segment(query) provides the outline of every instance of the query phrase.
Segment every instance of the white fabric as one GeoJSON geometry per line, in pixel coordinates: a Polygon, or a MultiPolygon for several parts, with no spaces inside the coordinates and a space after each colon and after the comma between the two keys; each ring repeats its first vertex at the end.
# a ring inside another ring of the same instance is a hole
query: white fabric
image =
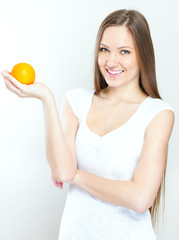
{"type": "MultiPolygon", "coordinates": [[[[79,127],[76,138],[76,147],[78,166],[79,169],[110,179],[121,180],[131,180],[138,160],[141,152],[144,139],[145,130],[150,121],[161,111],[167,109],[175,111],[170,105],[161,99],[156,99],[149,96],[142,102],[137,110],[129,120],[122,126],[101,137],[96,134],[89,129],[86,123],[87,114],[91,105],[91,101],[95,90],[91,89],[76,88],[68,91],[65,93],[72,108],[79,120],[79,127]]],[[[152,226],[149,209],[143,213],[139,213],[127,208],[105,202],[93,196],[71,183],[70,186],[61,222],[59,240],[147,240],[155,240],[156,236],[152,226]]]]}

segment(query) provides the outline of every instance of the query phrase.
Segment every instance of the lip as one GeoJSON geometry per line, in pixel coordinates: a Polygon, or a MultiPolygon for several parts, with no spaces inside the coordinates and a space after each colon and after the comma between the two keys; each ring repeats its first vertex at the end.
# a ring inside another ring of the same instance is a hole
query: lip
{"type": "Polygon", "coordinates": [[[108,68],[106,68],[106,73],[108,77],[110,77],[110,78],[119,78],[124,71],[124,70],[117,70],[117,69],[113,69],[113,70],[110,69],[108,68]],[[108,70],[112,71],[112,72],[119,72],[120,73],[112,74],[108,70]],[[120,71],[120,72],[119,71],[120,71]]]}
{"type": "Polygon", "coordinates": [[[116,69],[112,69],[108,67],[106,67],[106,69],[114,72],[117,71],[122,71],[124,70],[116,69]]]}

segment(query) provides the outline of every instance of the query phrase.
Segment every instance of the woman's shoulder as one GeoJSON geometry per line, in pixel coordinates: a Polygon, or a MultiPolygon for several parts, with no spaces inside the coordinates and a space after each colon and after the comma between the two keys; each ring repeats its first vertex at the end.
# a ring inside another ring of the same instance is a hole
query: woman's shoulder
{"type": "Polygon", "coordinates": [[[140,121],[138,121],[138,123],[140,126],[141,128],[143,125],[143,129],[145,129],[155,116],[164,110],[169,110],[173,112],[175,115],[175,111],[171,104],[168,103],[168,101],[158,98],[154,98],[150,96],[148,96],[147,100],[146,100],[144,105],[143,106],[140,117],[140,121]]]}
{"type": "Polygon", "coordinates": [[[172,105],[167,101],[163,99],[158,98],[154,98],[149,96],[149,103],[151,110],[154,109],[152,110],[162,109],[160,110],[164,109],[168,109],[174,112],[175,112],[175,111],[172,105]]]}
{"type": "Polygon", "coordinates": [[[71,107],[75,114],[79,119],[79,121],[82,117],[85,110],[88,105],[89,101],[89,97],[92,92],[94,92],[94,89],[84,88],[74,88],[66,91],[64,95],[66,96],[68,101],[71,106],[71,107]]]}

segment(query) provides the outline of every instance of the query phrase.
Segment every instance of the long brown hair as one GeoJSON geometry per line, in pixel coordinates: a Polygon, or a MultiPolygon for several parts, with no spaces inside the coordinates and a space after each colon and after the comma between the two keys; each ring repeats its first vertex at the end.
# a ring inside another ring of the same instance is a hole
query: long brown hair
{"type": "MultiPolygon", "coordinates": [[[[98,67],[98,59],[99,47],[102,36],[104,31],[107,27],[114,26],[126,26],[132,34],[139,64],[140,68],[139,82],[140,86],[144,93],[151,96],[151,97],[156,98],[162,99],[158,91],[157,83],[156,79],[155,60],[153,45],[152,41],[149,27],[147,21],[143,15],[135,10],[131,10],[124,9],[118,10],[113,12],[106,17],[103,21],[100,26],[97,34],[95,51],[94,72],[94,87],[97,93],[108,86],[98,67]]],[[[156,225],[156,221],[158,217],[159,207],[161,195],[163,189],[163,198],[165,202],[165,185],[166,165],[164,170],[163,179],[153,204],[149,209],[150,211],[153,227],[156,225]]],[[[167,158],[165,163],[167,164],[167,158]]],[[[164,213],[164,207],[163,210],[164,213]]]]}

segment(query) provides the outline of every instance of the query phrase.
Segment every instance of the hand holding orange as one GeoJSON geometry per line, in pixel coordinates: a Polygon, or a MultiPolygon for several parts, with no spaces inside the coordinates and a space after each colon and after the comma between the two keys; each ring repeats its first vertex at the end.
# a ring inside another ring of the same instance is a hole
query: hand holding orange
{"type": "Polygon", "coordinates": [[[25,63],[19,63],[15,65],[10,73],[14,78],[23,84],[28,84],[26,85],[33,84],[35,80],[35,71],[33,67],[29,64],[25,63]]]}
{"type": "Polygon", "coordinates": [[[38,82],[34,82],[35,78],[35,72],[32,66],[26,63],[19,63],[14,66],[11,72],[7,70],[3,70],[1,73],[4,79],[7,89],[14,93],[18,96],[22,98],[31,97],[39,99],[43,101],[44,102],[50,98],[54,99],[54,97],[52,91],[43,83],[38,82]]]}

